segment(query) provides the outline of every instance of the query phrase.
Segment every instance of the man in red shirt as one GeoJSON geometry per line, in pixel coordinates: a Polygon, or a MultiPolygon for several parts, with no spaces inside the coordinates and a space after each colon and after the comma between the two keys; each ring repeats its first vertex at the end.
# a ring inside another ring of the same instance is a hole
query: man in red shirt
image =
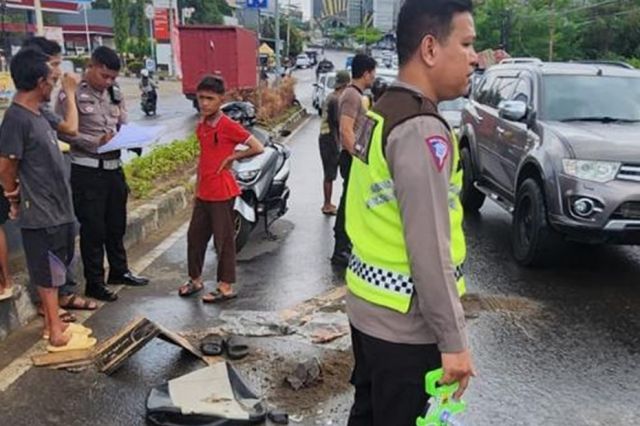
{"type": "Polygon", "coordinates": [[[264,150],[262,144],[239,124],[230,119],[219,110],[224,100],[225,88],[223,78],[216,76],[204,76],[197,88],[197,98],[201,115],[196,131],[200,146],[200,153],[196,194],[192,216],[188,232],[188,266],[189,280],[179,288],[179,296],[188,296],[203,289],[202,271],[207,246],[212,234],[218,259],[217,274],[217,289],[203,297],[204,302],[211,303],[234,298],[236,294],[231,285],[235,282],[236,255],[233,210],[235,196],[240,195],[241,191],[230,169],[234,161],[259,154],[264,150]],[[242,144],[248,147],[244,150],[235,150],[236,146],[242,144]]]}

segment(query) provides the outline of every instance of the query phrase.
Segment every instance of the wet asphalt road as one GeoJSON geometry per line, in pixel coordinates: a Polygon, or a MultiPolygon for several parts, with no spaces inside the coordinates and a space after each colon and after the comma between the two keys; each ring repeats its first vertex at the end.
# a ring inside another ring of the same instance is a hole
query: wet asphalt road
{"type": "MultiPolygon", "coordinates": [[[[488,201],[478,217],[466,221],[469,256],[467,267],[469,291],[485,302],[469,321],[469,333],[478,373],[465,396],[470,408],[461,420],[467,425],[640,425],[640,368],[640,249],[626,247],[568,248],[553,266],[539,271],[518,267],[510,256],[509,235],[510,216],[488,201]]],[[[318,120],[316,116],[290,140],[293,153],[290,212],[273,227],[279,238],[276,242],[265,241],[258,231],[238,261],[239,298],[220,307],[204,305],[197,299],[180,299],[175,290],[186,275],[186,246],[184,221],[175,221],[177,240],[143,272],[154,280],[147,289],[123,289],[120,301],[105,306],[87,322],[99,337],[105,338],[136,315],[144,315],[176,331],[202,329],[212,322],[222,310],[275,310],[288,307],[342,283],[327,261],[332,247],[332,220],[321,215],[321,170],[317,146],[318,120]]],[[[89,370],[76,374],[32,368],[0,396],[0,425],[144,425],[144,401],[150,388],[202,365],[170,344],[152,341],[110,378],[89,370]]],[[[300,99],[307,105],[312,71],[298,71],[300,99]]],[[[215,259],[212,254],[207,261],[205,276],[215,277],[215,259]]],[[[332,424],[346,424],[344,415],[332,424]]],[[[309,417],[304,424],[316,424],[309,417]]]]}

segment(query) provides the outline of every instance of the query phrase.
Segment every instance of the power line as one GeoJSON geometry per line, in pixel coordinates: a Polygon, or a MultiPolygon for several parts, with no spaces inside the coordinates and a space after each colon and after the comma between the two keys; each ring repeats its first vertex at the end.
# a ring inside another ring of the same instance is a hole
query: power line
{"type": "Polygon", "coordinates": [[[555,16],[569,14],[578,11],[604,6],[623,1],[628,1],[626,0],[606,0],[601,2],[569,9],[557,10],[551,10],[543,11],[529,15],[530,18],[545,17],[555,15],[555,16]]]}

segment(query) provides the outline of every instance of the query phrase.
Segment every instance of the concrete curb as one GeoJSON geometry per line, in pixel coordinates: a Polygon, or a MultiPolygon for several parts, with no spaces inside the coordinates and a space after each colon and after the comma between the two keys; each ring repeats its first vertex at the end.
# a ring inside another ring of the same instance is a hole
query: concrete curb
{"type": "MultiPolygon", "coordinates": [[[[124,243],[127,249],[143,241],[166,222],[185,209],[189,207],[192,191],[188,186],[180,185],[138,207],[132,211],[128,213],[128,220],[124,243]]],[[[0,342],[4,339],[13,331],[26,325],[37,316],[37,311],[26,288],[29,278],[25,269],[12,273],[15,285],[14,298],[0,302],[0,342]]],[[[76,273],[76,279],[79,283],[84,280],[76,273]]]]}
{"type": "Polygon", "coordinates": [[[144,240],[148,235],[161,227],[164,223],[189,206],[189,202],[192,195],[192,191],[186,187],[181,185],[170,190],[166,193],[140,206],[128,214],[128,220],[127,229],[124,240],[125,248],[128,248],[144,240]]]}
{"type": "MultiPolygon", "coordinates": [[[[194,175],[187,185],[179,185],[159,196],[144,203],[128,213],[128,220],[124,243],[127,249],[143,241],[167,222],[181,212],[190,207],[195,179],[194,175]]],[[[0,342],[6,338],[10,333],[26,325],[36,317],[37,311],[26,288],[29,278],[25,268],[12,273],[16,288],[14,297],[0,302],[0,342]]],[[[293,136],[296,129],[308,119],[308,112],[303,108],[287,120],[280,128],[292,132],[286,140],[293,136]]],[[[76,278],[82,289],[84,281],[80,275],[76,274],[76,278]]]]}

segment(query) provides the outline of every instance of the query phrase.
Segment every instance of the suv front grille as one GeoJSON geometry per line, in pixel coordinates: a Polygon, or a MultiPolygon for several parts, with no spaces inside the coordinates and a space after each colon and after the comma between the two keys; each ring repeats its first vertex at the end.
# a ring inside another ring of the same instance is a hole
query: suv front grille
{"type": "Polygon", "coordinates": [[[640,220],[640,202],[626,202],[621,205],[616,210],[613,214],[613,218],[617,219],[628,220],[640,220]]]}
{"type": "Polygon", "coordinates": [[[626,180],[640,182],[640,165],[623,164],[621,167],[616,177],[621,180],[626,180]]]}

